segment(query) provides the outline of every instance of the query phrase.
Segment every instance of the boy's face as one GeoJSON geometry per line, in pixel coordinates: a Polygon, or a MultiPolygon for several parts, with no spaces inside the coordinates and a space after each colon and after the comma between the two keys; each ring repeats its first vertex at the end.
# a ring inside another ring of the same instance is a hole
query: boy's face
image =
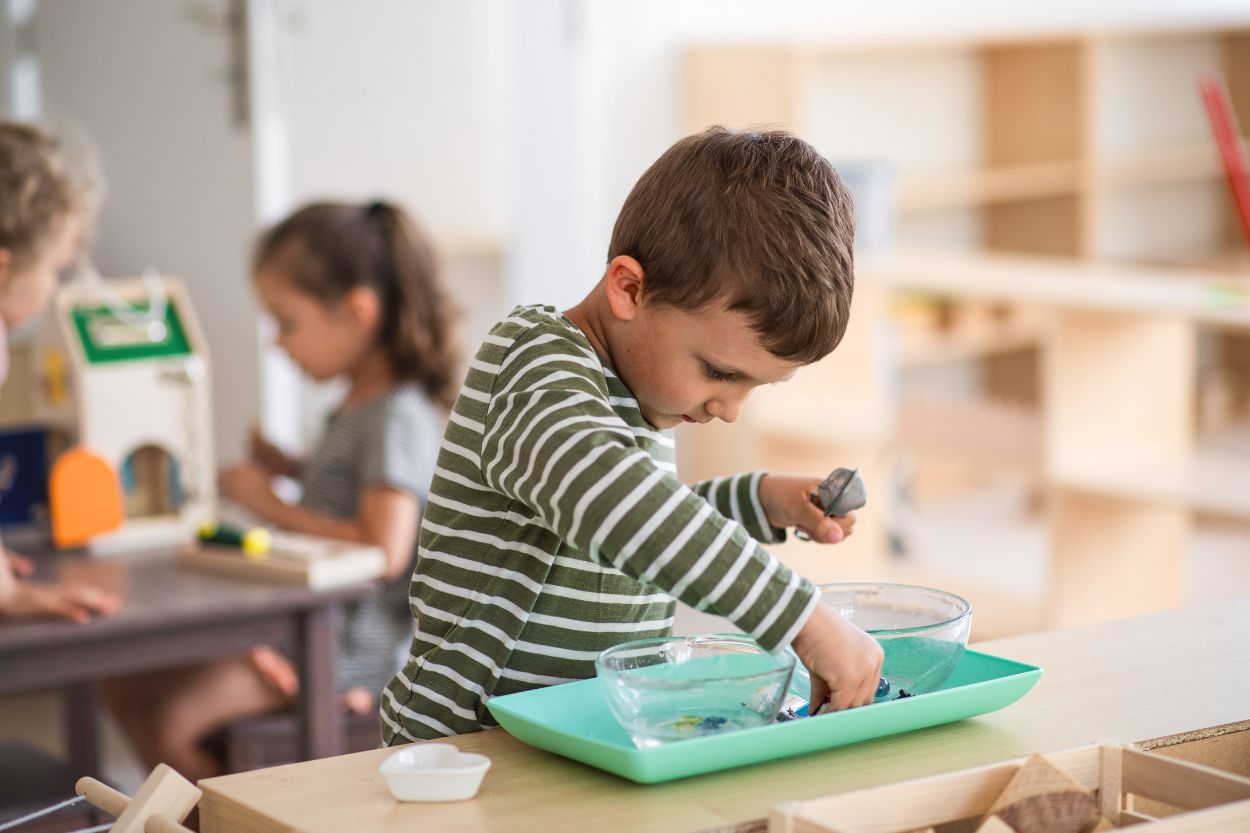
{"type": "Polygon", "coordinates": [[[0,250],[4,256],[0,264],[0,317],[9,328],[18,326],[39,314],[48,304],[58,284],[59,273],[71,263],[79,247],[83,226],[81,218],[70,215],[52,238],[33,258],[15,268],[9,250],[0,250]]]}
{"type": "Polygon", "coordinates": [[[625,325],[619,328],[611,354],[617,370],[639,402],[643,417],[657,428],[672,428],[685,422],[704,423],[716,418],[729,423],[736,421],[747,398],[757,386],[790,380],[800,365],[777,357],[763,347],[745,314],[713,305],[691,313],[664,303],[650,303],[644,298],[625,325]]]}

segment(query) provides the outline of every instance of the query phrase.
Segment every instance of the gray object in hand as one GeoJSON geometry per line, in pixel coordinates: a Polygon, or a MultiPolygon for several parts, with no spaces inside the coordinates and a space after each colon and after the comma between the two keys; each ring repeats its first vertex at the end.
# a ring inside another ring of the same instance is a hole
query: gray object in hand
{"type": "Polygon", "coordinates": [[[866,505],[866,489],[858,467],[851,469],[837,468],[819,485],[816,496],[826,516],[843,516],[866,505]]]}

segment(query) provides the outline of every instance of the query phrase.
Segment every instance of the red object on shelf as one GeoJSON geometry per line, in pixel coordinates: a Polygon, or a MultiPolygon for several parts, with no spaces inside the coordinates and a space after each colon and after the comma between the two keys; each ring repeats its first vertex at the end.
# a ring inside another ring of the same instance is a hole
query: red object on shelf
{"type": "Polygon", "coordinates": [[[1247,164],[1237,120],[1230,103],[1223,77],[1217,74],[1208,74],[1200,80],[1201,93],[1218,147],[1248,248],[1250,245],[1250,176],[1247,171],[1247,164]]]}

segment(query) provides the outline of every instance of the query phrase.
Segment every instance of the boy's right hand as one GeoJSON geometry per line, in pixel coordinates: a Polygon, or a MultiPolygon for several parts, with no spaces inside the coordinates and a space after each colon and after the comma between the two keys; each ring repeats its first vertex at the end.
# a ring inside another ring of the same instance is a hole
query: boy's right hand
{"type": "Polygon", "coordinates": [[[883,650],[876,640],[838,614],[822,602],[818,604],[793,641],[792,647],[810,673],[811,685],[809,713],[814,714],[826,700],[830,711],[872,704],[879,683],[883,660],[883,650]]]}

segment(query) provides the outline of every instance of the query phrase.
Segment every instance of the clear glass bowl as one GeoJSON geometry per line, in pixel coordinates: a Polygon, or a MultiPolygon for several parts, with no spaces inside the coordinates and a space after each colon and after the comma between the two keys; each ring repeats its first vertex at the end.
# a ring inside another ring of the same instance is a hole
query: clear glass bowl
{"type": "MultiPolygon", "coordinates": [[[[897,699],[901,692],[911,695],[934,691],[943,684],[958,664],[968,641],[972,614],[971,605],[960,596],[944,591],[920,586],[884,583],[837,583],[820,585],[822,601],[879,641],[884,651],[883,676],[889,684],[889,692],[878,697],[878,701],[897,699]]],[[[800,664],[792,680],[790,691],[804,700],[808,699],[810,681],[806,669],[800,664]]]]}
{"type": "Polygon", "coordinates": [[[597,675],[612,713],[640,748],[743,728],[765,725],[773,722],[779,710],[796,663],[794,655],[784,651],[770,652],[745,635],[716,634],[634,640],[603,651],[596,661],[597,675]]]}

